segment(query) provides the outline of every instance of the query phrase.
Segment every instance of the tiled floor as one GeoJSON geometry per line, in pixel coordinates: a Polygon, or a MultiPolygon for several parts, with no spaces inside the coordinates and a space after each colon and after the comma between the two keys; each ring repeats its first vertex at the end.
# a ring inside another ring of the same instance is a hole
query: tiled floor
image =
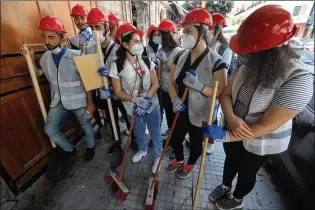
{"type": "MultiPolygon", "coordinates": [[[[125,202],[120,202],[111,191],[110,187],[105,185],[105,177],[110,174],[109,164],[110,158],[107,154],[107,150],[111,144],[106,139],[96,139],[96,155],[93,161],[85,163],[82,158],[85,148],[84,138],[76,147],[78,151],[78,161],[66,178],[61,182],[57,184],[52,184],[48,182],[44,175],[35,182],[32,187],[22,194],[18,203],[14,208],[18,210],[25,209],[57,209],[55,210],[68,209],[144,209],[145,202],[149,179],[152,175],[151,168],[153,161],[153,150],[149,147],[149,152],[147,156],[142,159],[140,163],[135,164],[131,162],[133,152],[130,148],[124,174],[124,182],[130,191],[125,202]]],[[[164,165],[159,175],[160,187],[156,202],[156,209],[167,209],[171,210],[192,209],[192,185],[195,189],[199,168],[199,164],[192,176],[186,179],[182,180],[178,178],[173,174],[169,174],[165,172],[164,168],[169,162],[168,155],[164,161],[164,165]]],[[[257,176],[257,182],[254,189],[245,199],[245,204],[244,209],[288,209],[289,204],[283,201],[264,169],[261,169],[257,176]]],[[[198,209],[216,209],[215,204],[208,200],[208,195],[212,189],[222,181],[223,165],[225,156],[222,145],[217,143],[214,153],[206,158],[204,173],[199,196],[198,209]]],[[[185,146],[185,156],[187,159],[189,152],[185,146]]]]}

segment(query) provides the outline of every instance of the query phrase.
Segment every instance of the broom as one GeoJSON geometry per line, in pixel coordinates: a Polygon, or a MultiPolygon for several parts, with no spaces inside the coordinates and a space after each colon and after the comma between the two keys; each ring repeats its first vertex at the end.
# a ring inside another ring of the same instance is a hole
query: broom
{"type": "MultiPolygon", "coordinates": [[[[159,182],[157,179],[156,181],[158,173],[164,157],[168,147],[169,142],[171,138],[173,132],[175,128],[177,121],[179,117],[180,112],[177,112],[175,116],[174,120],[165,144],[160,158],[158,164],[157,169],[154,174],[154,176],[150,178],[149,183],[149,187],[147,191],[146,201],[145,210],[154,210],[155,208],[155,202],[157,194],[158,194],[159,182]]],[[[181,99],[182,101],[183,102],[184,102],[187,96],[188,92],[188,88],[186,87],[183,95],[181,99]]]]}
{"type": "MultiPolygon", "coordinates": [[[[114,134],[115,141],[117,142],[119,141],[117,129],[115,121],[115,119],[113,111],[111,99],[110,98],[106,100],[108,101],[107,102],[110,115],[110,119],[111,121],[114,134]]],[[[102,50],[101,47],[99,35],[98,33],[94,31],[93,34],[94,37],[96,42],[98,56],[99,56],[100,65],[102,66],[106,65],[104,63],[102,50]]],[[[102,77],[103,81],[103,83],[106,89],[108,89],[109,88],[108,81],[106,77],[102,77]]],[[[104,119],[105,121],[105,118],[104,119]]]]}
{"type": "MultiPolygon", "coordinates": [[[[41,46],[44,44],[26,44],[24,41],[23,48],[28,52],[23,56],[25,56],[30,74],[35,91],[39,106],[43,117],[45,122],[46,122],[47,114],[43,100],[38,83],[37,77],[35,71],[32,59],[31,58],[29,50],[26,46],[41,46]]],[[[50,141],[53,149],[52,150],[48,155],[48,164],[46,173],[47,177],[49,180],[54,181],[57,179],[59,172],[60,165],[59,165],[57,157],[57,148],[55,143],[51,140],[50,141]]]]}
{"type": "MultiPolygon", "coordinates": [[[[204,147],[203,149],[201,163],[196,187],[195,194],[193,202],[193,210],[197,209],[196,208],[197,203],[199,194],[199,190],[202,176],[203,172],[205,159],[206,155],[207,145],[208,147],[209,138],[206,137],[204,140],[204,147]]],[[[210,125],[212,124],[213,119],[213,115],[215,103],[217,91],[218,83],[218,81],[215,81],[213,87],[211,102],[210,108],[209,111],[208,120],[207,124],[210,125]]],[[[212,141],[214,140],[209,140],[212,141]]]]}
{"type": "MultiPolygon", "coordinates": [[[[118,177],[115,173],[111,173],[106,179],[106,184],[111,186],[112,191],[113,191],[118,199],[123,202],[124,201],[126,200],[127,195],[129,191],[125,185],[123,184],[122,179],[123,170],[124,168],[128,150],[131,142],[131,137],[133,129],[135,118],[135,117],[133,114],[129,130],[129,132],[126,144],[124,151],[123,158],[121,164],[119,176],[118,177]]],[[[140,82],[138,91],[137,95],[140,96],[141,90],[142,85],[144,76],[144,72],[141,71],[142,75],[140,82]]]]}

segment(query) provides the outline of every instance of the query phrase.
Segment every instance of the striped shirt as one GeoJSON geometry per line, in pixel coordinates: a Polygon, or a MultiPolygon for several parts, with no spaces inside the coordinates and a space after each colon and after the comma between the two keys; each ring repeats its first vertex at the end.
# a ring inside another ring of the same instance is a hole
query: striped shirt
{"type": "MultiPolygon", "coordinates": [[[[307,70],[299,69],[292,72],[291,74],[282,85],[279,90],[275,94],[271,104],[278,107],[296,110],[301,112],[310,101],[313,95],[314,90],[313,88],[314,78],[307,70]]],[[[235,78],[239,70],[232,72],[231,79],[235,78]]]]}

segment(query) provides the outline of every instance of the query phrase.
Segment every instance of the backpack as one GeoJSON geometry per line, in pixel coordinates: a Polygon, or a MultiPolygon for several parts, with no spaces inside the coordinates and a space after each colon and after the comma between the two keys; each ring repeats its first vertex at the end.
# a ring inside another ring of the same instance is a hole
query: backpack
{"type": "MultiPolygon", "coordinates": [[[[232,73],[236,70],[239,65],[240,61],[239,63],[237,56],[236,57],[236,53],[233,52],[231,61],[229,65],[228,66],[228,78],[230,77],[232,73]]],[[[225,51],[229,46],[226,44],[222,44],[219,49],[218,52],[218,53],[221,57],[225,51]]]]}

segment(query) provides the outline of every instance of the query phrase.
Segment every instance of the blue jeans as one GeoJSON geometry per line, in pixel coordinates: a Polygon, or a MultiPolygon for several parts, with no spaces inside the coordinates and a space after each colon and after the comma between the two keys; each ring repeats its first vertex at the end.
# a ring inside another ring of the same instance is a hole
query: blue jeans
{"type": "Polygon", "coordinates": [[[64,150],[64,151],[69,152],[73,151],[74,147],[65,136],[61,130],[60,130],[62,126],[63,122],[70,114],[72,112],[76,117],[79,121],[85,133],[87,141],[87,147],[90,148],[94,147],[95,144],[94,139],[94,131],[92,125],[89,120],[90,119],[85,119],[84,114],[85,116],[86,108],[84,107],[73,110],[66,110],[60,102],[56,107],[50,109],[47,118],[44,130],[51,140],[53,141],[64,150]]]}
{"type": "MultiPolygon", "coordinates": [[[[141,117],[135,118],[134,127],[133,125],[134,135],[135,135],[139,150],[143,151],[147,151],[148,147],[145,134],[146,124],[153,142],[155,157],[160,157],[162,153],[163,147],[163,142],[161,137],[160,128],[161,115],[160,114],[160,108],[158,108],[150,114],[146,114],[144,117],[140,118],[141,117]]],[[[131,121],[131,116],[128,115],[129,120],[131,121]]]]}

